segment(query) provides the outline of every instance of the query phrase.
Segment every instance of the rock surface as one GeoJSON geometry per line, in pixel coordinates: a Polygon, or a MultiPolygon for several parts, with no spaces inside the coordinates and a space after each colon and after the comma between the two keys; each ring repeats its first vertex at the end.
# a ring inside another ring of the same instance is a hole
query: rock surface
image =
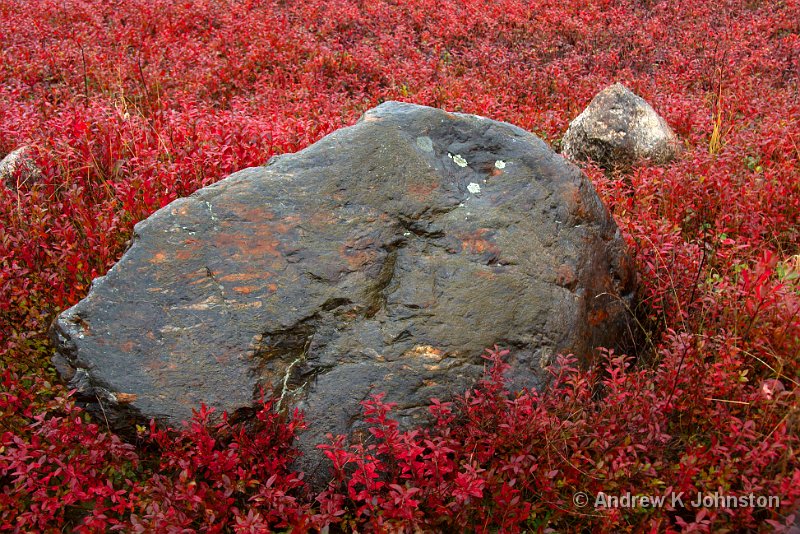
{"type": "Polygon", "coordinates": [[[282,405],[304,408],[310,428],[301,435],[299,446],[307,454],[302,467],[319,477],[327,474],[314,447],[328,433],[347,433],[356,429],[361,401],[382,390],[397,406],[402,424],[423,421],[429,399],[460,393],[482,374],[482,350],[496,343],[513,348],[512,375],[517,386],[540,386],[544,367],[555,353],[568,351],[589,359],[597,345],[615,346],[628,337],[627,303],[633,296],[635,279],[617,227],[585,176],[532,134],[506,123],[391,101],[367,112],[355,126],[339,130],[299,153],[275,158],[265,167],[246,169],[169,205],[136,225],[132,246],[106,276],[95,280],[87,298],[59,316],[53,328],[57,368],[86,401],[118,430],[150,416],[175,425],[202,403],[246,418],[261,386],[271,389],[282,405]]]}
{"type": "Polygon", "coordinates": [[[7,154],[0,162],[0,182],[4,183],[6,187],[12,190],[16,190],[20,184],[31,180],[36,179],[40,176],[40,172],[30,155],[30,147],[26,146],[22,146],[7,154]]]}
{"type": "Polygon", "coordinates": [[[657,164],[667,163],[676,157],[680,150],[680,142],[668,124],[654,110],[646,101],[629,90],[621,84],[617,83],[598,93],[588,106],[570,125],[562,141],[562,154],[575,161],[583,161],[590,159],[607,169],[630,167],[644,160],[657,164]]]}

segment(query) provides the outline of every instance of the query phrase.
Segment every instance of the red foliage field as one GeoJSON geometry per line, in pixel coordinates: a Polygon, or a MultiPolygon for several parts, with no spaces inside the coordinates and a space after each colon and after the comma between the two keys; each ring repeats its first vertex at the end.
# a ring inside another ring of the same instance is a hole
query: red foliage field
{"type": "Polygon", "coordinates": [[[42,175],[0,185],[0,353],[3,363],[0,396],[0,531],[244,532],[289,531],[675,532],[787,529],[800,518],[800,89],[800,2],[796,0],[661,0],[581,1],[375,0],[0,0],[0,156],[28,144],[42,175]],[[141,427],[137,443],[125,443],[75,405],[50,364],[49,325],[57,313],[85,296],[92,278],[103,274],[121,255],[135,223],[168,203],[241,168],[264,164],[271,155],[299,150],[384,100],[394,99],[484,115],[532,130],[556,148],[568,125],[598,91],[619,80],[649,101],[681,137],[686,149],[679,160],[665,167],[642,166],[626,176],[585,167],[624,233],[641,277],[642,295],[636,311],[644,339],[635,356],[608,353],[594,369],[577,369],[573,359],[562,357],[548,392],[508,393],[502,381],[502,350],[488,353],[486,380],[453,403],[432,402],[433,427],[401,433],[379,396],[364,407],[375,440],[354,449],[335,437],[326,449],[334,467],[328,490],[314,496],[292,470],[292,435],[304,422],[275,414],[267,400],[255,427],[245,430],[200,408],[190,427],[177,431],[141,427]],[[597,494],[684,495],[683,506],[594,507],[597,494]],[[698,494],[778,496],[780,506],[694,507],[689,502],[698,494]]]}

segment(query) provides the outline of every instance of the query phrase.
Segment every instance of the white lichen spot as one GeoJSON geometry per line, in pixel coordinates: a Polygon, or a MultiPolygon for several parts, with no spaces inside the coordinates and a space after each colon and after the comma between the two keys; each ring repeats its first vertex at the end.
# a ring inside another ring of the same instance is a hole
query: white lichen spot
{"type": "Polygon", "coordinates": [[[503,169],[506,167],[506,163],[504,161],[500,160],[496,160],[494,166],[498,169],[503,169]]]}
{"type": "Polygon", "coordinates": [[[479,184],[473,182],[468,185],[467,188],[468,191],[473,194],[476,194],[481,192],[481,188],[479,184]]]}
{"type": "Polygon", "coordinates": [[[453,156],[453,160],[458,166],[463,168],[467,167],[468,163],[467,162],[462,156],[457,154],[457,155],[453,156]]]}

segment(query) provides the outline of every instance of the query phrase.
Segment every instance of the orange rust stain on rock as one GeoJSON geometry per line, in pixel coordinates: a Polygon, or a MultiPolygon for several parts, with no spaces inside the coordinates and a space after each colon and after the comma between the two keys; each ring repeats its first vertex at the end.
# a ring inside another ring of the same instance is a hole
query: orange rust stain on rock
{"type": "Polygon", "coordinates": [[[266,271],[261,272],[239,273],[234,273],[222,276],[218,279],[223,282],[240,282],[253,280],[257,280],[267,278],[273,276],[273,273],[266,271]]]}
{"type": "Polygon", "coordinates": [[[503,174],[503,172],[502,170],[497,168],[493,168],[491,171],[490,175],[493,177],[495,177],[499,176],[503,174]]]}
{"type": "Polygon", "coordinates": [[[150,259],[150,263],[155,264],[159,264],[163,263],[167,261],[167,255],[163,252],[158,252],[150,259]]]}
{"type": "Polygon", "coordinates": [[[275,214],[271,210],[263,208],[250,206],[246,209],[240,210],[236,210],[236,214],[246,221],[252,221],[256,222],[265,221],[271,221],[275,218],[275,214]]]}
{"type": "Polygon", "coordinates": [[[189,259],[193,257],[195,252],[191,250],[187,250],[183,249],[185,250],[180,250],[176,252],[176,256],[175,254],[176,259],[184,261],[189,259]]]}
{"type": "Polygon", "coordinates": [[[339,250],[340,254],[347,262],[351,270],[355,271],[370,263],[373,263],[377,257],[376,244],[368,238],[361,238],[354,241],[350,240],[343,244],[339,250]]]}
{"type": "Polygon", "coordinates": [[[120,349],[124,352],[129,353],[133,351],[135,347],[135,344],[131,341],[130,340],[125,342],[120,345],[120,349]]]}
{"type": "Polygon", "coordinates": [[[238,246],[242,239],[242,235],[233,234],[226,232],[221,232],[216,234],[214,240],[214,245],[220,248],[226,248],[231,247],[238,246]]]}
{"type": "Polygon", "coordinates": [[[596,326],[605,321],[609,316],[607,311],[602,309],[594,310],[589,313],[588,321],[591,326],[596,326]]]}
{"type": "Polygon", "coordinates": [[[235,291],[242,294],[249,294],[253,292],[257,291],[263,287],[261,286],[237,286],[232,288],[234,292],[235,291]]]}
{"type": "MultiPolygon", "coordinates": [[[[193,275],[194,280],[188,283],[188,285],[198,285],[207,283],[209,279],[207,272],[205,271],[201,273],[197,272],[193,273],[188,273],[193,275]]],[[[183,278],[189,279],[189,276],[185,275],[184,274],[183,278]]]]}
{"type": "Polygon", "coordinates": [[[570,184],[567,189],[561,195],[565,202],[568,208],[570,213],[581,219],[585,219],[588,215],[584,201],[584,200],[579,187],[570,184]]]}
{"type": "Polygon", "coordinates": [[[128,393],[115,393],[115,397],[118,403],[123,404],[127,404],[136,401],[138,397],[136,394],[128,393]]]}
{"type": "Polygon", "coordinates": [[[272,229],[277,233],[284,234],[288,232],[296,226],[293,224],[283,222],[279,222],[272,225],[272,229]]]}
{"type": "Polygon", "coordinates": [[[433,193],[438,190],[440,184],[433,182],[420,182],[409,185],[408,191],[414,200],[423,201],[429,200],[433,193]]]}
{"type": "Polygon", "coordinates": [[[484,237],[489,231],[483,228],[471,233],[459,236],[462,242],[462,249],[474,254],[481,254],[488,252],[497,255],[500,251],[496,244],[484,237]]]}
{"type": "Polygon", "coordinates": [[[267,287],[269,290],[269,291],[273,292],[277,291],[278,287],[277,284],[273,283],[269,283],[267,287]]]}
{"type": "Polygon", "coordinates": [[[251,198],[257,194],[251,184],[240,183],[239,185],[244,187],[236,191],[236,200],[225,204],[226,217],[223,217],[220,223],[229,222],[233,222],[233,224],[241,224],[242,221],[255,222],[259,223],[273,220],[275,216],[268,203],[260,203],[250,202],[245,199],[251,198]],[[232,217],[227,216],[232,215],[232,217]]]}
{"type": "Polygon", "coordinates": [[[343,246],[340,251],[342,255],[346,260],[351,270],[357,270],[374,261],[376,255],[373,251],[365,250],[355,250],[343,246]]]}
{"type": "Polygon", "coordinates": [[[216,236],[215,243],[216,247],[224,251],[234,249],[238,250],[245,258],[263,258],[268,256],[277,257],[282,256],[277,247],[280,245],[280,241],[276,240],[273,236],[269,228],[263,228],[251,234],[245,232],[241,233],[221,233],[216,236]]]}
{"type": "Polygon", "coordinates": [[[269,239],[260,240],[252,241],[243,247],[240,247],[243,253],[250,256],[259,257],[272,256],[274,257],[281,256],[281,252],[277,249],[280,244],[279,240],[269,239]]]}

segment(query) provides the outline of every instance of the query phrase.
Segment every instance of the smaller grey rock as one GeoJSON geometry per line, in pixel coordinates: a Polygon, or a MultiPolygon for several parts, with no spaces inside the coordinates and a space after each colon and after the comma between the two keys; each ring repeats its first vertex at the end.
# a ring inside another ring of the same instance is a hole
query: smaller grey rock
{"type": "Polygon", "coordinates": [[[590,159],[606,169],[628,168],[644,160],[657,164],[664,164],[674,159],[680,152],[680,141],[666,122],[648,103],[621,84],[616,83],[597,94],[586,109],[571,123],[562,141],[562,155],[575,161],[585,161],[590,159]]]}
{"type": "Polygon", "coordinates": [[[26,182],[37,179],[41,176],[41,172],[36,165],[31,155],[32,149],[28,146],[22,146],[7,154],[0,162],[0,179],[10,190],[17,190],[19,185],[26,182]]]}

